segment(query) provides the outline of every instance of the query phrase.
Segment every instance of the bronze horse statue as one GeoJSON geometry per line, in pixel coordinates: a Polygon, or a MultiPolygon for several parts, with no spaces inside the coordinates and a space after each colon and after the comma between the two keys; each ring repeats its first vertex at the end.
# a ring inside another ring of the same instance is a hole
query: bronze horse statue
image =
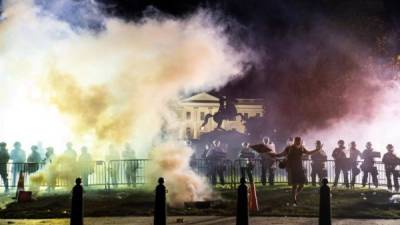
{"type": "Polygon", "coordinates": [[[218,111],[214,114],[207,114],[201,127],[202,128],[206,125],[207,125],[209,119],[212,118],[217,124],[216,131],[217,129],[221,130],[225,130],[221,127],[224,120],[232,120],[239,116],[241,117],[241,122],[245,121],[244,120],[244,116],[240,113],[238,113],[236,108],[235,106],[235,102],[230,99],[231,98],[226,98],[222,97],[219,101],[219,107],[218,111]]]}

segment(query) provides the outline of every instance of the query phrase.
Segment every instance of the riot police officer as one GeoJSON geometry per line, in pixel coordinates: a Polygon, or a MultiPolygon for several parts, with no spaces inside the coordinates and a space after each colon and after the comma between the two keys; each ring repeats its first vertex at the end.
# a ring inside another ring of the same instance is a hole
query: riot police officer
{"type": "Polygon", "coordinates": [[[240,170],[241,177],[246,177],[246,173],[248,177],[250,183],[253,183],[253,177],[252,172],[255,165],[255,160],[257,153],[250,148],[250,144],[247,142],[243,142],[242,144],[242,148],[239,154],[239,158],[240,170]]]}
{"type": "Polygon", "coordinates": [[[376,157],[372,147],[372,143],[371,142],[367,142],[366,145],[366,149],[363,151],[362,156],[362,157],[364,160],[361,166],[361,170],[363,171],[363,175],[362,182],[363,187],[365,187],[367,183],[369,173],[370,175],[371,173],[373,183],[376,188],[378,187],[378,177],[377,179],[378,173],[377,169],[374,165],[375,162],[374,159],[376,157]]]}
{"type": "Polygon", "coordinates": [[[28,167],[28,172],[30,173],[34,173],[39,170],[40,166],[40,164],[42,161],[40,154],[38,151],[38,147],[36,145],[32,145],[34,146],[31,146],[31,153],[28,157],[27,159],[28,167]]]}
{"type": "Polygon", "coordinates": [[[325,163],[327,160],[327,156],[325,152],[324,152],[322,148],[323,146],[320,140],[317,140],[316,143],[316,149],[319,151],[317,151],[311,155],[312,165],[312,169],[311,173],[312,183],[313,186],[316,186],[316,179],[317,175],[319,179],[319,184],[321,180],[327,176],[327,172],[325,168],[325,163]]]}
{"type": "Polygon", "coordinates": [[[358,167],[358,157],[361,157],[361,152],[357,149],[355,140],[354,142],[353,140],[350,145],[350,155],[351,173],[351,186],[353,189],[356,181],[357,174],[358,175],[360,174],[360,170],[358,167]]]}
{"type": "MultiPolygon", "coordinates": [[[[276,160],[273,158],[268,154],[260,154],[261,160],[261,181],[262,185],[266,185],[267,181],[267,172],[268,174],[268,182],[270,186],[273,186],[274,184],[275,173],[276,167],[276,160]]],[[[271,153],[276,153],[275,150],[275,146],[273,142],[271,141],[269,137],[264,137],[262,141],[264,142],[262,143],[268,147],[268,148],[272,150],[271,153]]]]}
{"type": "Polygon", "coordinates": [[[333,187],[336,187],[338,183],[340,172],[343,172],[344,182],[347,188],[349,187],[348,174],[348,170],[346,164],[347,160],[345,159],[347,158],[345,152],[345,144],[343,140],[339,140],[338,143],[338,147],[333,150],[332,156],[334,160],[335,164],[335,177],[333,187]]]}
{"type": "Polygon", "coordinates": [[[0,142],[0,175],[3,181],[3,182],[5,189],[5,193],[8,193],[9,190],[8,179],[7,164],[10,158],[10,156],[6,147],[6,143],[2,142],[1,144],[0,142]]]}
{"type": "Polygon", "coordinates": [[[64,152],[64,156],[70,161],[72,162],[76,162],[77,158],[77,154],[75,150],[73,148],[73,144],[70,142],[69,141],[66,145],[67,148],[66,149],[64,152]]]}
{"type": "Polygon", "coordinates": [[[206,159],[207,159],[210,171],[211,179],[211,184],[216,186],[217,182],[217,174],[218,176],[221,184],[225,186],[224,173],[225,167],[225,163],[224,161],[226,157],[226,152],[221,148],[220,144],[221,144],[219,140],[215,140],[214,139],[212,148],[207,152],[206,159]]]}
{"type": "Polygon", "coordinates": [[[78,160],[78,163],[80,167],[83,184],[86,187],[88,187],[89,183],[89,175],[93,173],[94,171],[94,166],[92,162],[92,158],[86,146],[82,146],[81,151],[81,153],[78,160]]]}
{"type": "Polygon", "coordinates": [[[387,144],[386,148],[388,152],[383,155],[382,163],[383,161],[385,168],[385,173],[387,180],[387,187],[391,192],[392,190],[392,181],[391,177],[393,176],[394,186],[396,192],[400,191],[399,190],[399,184],[398,180],[399,176],[399,172],[395,170],[395,167],[400,164],[400,158],[396,156],[394,152],[394,148],[392,144],[387,144]]]}
{"type": "Polygon", "coordinates": [[[19,142],[15,142],[14,145],[14,149],[11,151],[10,158],[13,162],[12,170],[13,176],[12,182],[12,186],[16,187],[17,177],[21,171],[23,172],[26,159],[26,155],[25,151],[21,148],[21,143],[19,142]]]}
{"type": "Polygon", "coordinates": [[[136,187],[136,183],[137,171],[139,167],[139,163],[136,159],[136,154],[135,150],[131,147],[129,143],[126,143],[125,148],[125,149],[122,153],[122,157],[125,161],[124,160],[125,165],[125,169],[126,181],[129,187],[134,186],[132,187],[136,187]]]}

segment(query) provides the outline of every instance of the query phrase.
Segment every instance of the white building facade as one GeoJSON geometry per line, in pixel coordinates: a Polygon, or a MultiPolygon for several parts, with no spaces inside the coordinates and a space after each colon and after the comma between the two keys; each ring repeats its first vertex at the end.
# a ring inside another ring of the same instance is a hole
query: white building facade
{"type": "MultiPolygon", "coordinates": [[[[207,114],[211,114],[214,115],[219,110],[219,98],[207,93],[203,92],[191,97],[184,99],[179,103],[178,114],[183,124],[180,134],[182,139],[198,139],[201,135],[203,133],[209,132],[215,129],[217,125],[213,118],[210,118],[207,125],[203,128],[201,127],[207,114]]],[[[238,113],[240,113],[246,118],[264,115],[263,99],[242,99],[238,98],[235,105],[238,113]]],[[[234,120],[224,121],[221,127],[226,130],[235,130],[243,133],[246,131],[239,115],[234,120]]]]}

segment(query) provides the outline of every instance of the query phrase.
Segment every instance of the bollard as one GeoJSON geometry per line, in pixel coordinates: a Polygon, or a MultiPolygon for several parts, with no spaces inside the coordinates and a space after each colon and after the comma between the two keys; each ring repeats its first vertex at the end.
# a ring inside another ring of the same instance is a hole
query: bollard
{"type": "Polygon", "coordinates": [[[76,184],[73,188],[72,193],[71,211],[70,220],[70,225],[83,225],[83,188],[81,185],[81,178],[77,178],[75,182],[76,182],[76,184]]]}
{"type": "Polygon", "coordinates": [[[249,224],[249,220],[248,201],[248,190],[245,179],[243,176],[240,180],[240,184],[241,183],[238,188],[237,205],[236,224],[237,225],[247,225],[249,224]]]}
{"type": "Polygon", "coordinates": [[[159,183],[156,188],[155,204],[154,217],[154,225],[166,225],[166,189],[164,185],[164,177],[163,179],[162,177],[158,179],[158,183],[159,183]]]}
{"type": "Polygon", "coordinates": [[[330,195],[330,189],[328,185],[328,181],[325,177],[322,181],[322,185],[320,189],[320,197],[319,216],[319,225],[331,225],[331,214],[330,195]]]}

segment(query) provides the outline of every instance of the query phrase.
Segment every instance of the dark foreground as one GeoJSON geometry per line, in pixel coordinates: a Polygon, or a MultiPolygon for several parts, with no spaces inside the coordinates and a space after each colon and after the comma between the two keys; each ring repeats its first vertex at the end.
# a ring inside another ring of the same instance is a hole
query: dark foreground
{"type": "MultiPolygon", "coordinates": [[[[104,217],[151,216],[153,212],[153,204],[154,196],[153,191],[141,190],[120,189],[111,191],[99,190],[87,190],[85,194],[85,217],[104,217]]],[[[384,190],[375,190],[363,189],[349,190],[340,189],[332,191],[332,213],[334,218],[363,218],[386,219],[400,219],[400,205],[390,203],[389,199],[392,194],[384,190]]],[[[252,216],[299,217],[317,217],[319,200],[318,188],[307,187],[301,195],[298,207],[288,206],[289,190],[288,186],[277,186],[272,188],[266,187],[257,187],[260,206],[260,211],[256,213],[252,213],[252,216]]],[[[7,219],[30,218],[30,219],[55,218],[69,218],[70,196],[69,192],[63,191],[59,191],[52,194],[42,194],[34,201],[29,203],[19,204],[13,202],[9,197],[1,196],[0,201],[4,204],[0,204],[0,218],[7,219]]],[[[210,209],[177,208],[169,208],[167,213],[171,216],[234,216],[236,208],[236,190],[219,189],[221,200],[214,202],[210,209]]]]}
{"type": "MultiPolygon", "coordinates": [[[[286,217],[252,217],[250,221],[252,225],[264,225],[268,224],[281,225],[317,225],[319,221],[315,218],[310,218],[298,217],[294,218],[286,217]]],[[[86,225],[104,225],[108,224],[129,225],[152,225],[153,223],[151,217],[110,217],[106,218],[88,218],[84,221],[86,225]]],[[[177,224],[176,222],[177,218],[183,218],[184,222],[178,224],[187,225],[236,225],[234,217],[211,217],[173,217],[169,218],[168,224],[177,224]]],[[[333,219],[333,225],[352,225],[356,224],[371,225],[396,225],[400,223],[400,220],[381,220],[377,219],[373,220],[351,219],[333,219]]],[[[69,221],[66,219],[50,219],[46,220],[0,220],[0,225],[7,224],[30,225],[68,225],[69,221]]]]}

